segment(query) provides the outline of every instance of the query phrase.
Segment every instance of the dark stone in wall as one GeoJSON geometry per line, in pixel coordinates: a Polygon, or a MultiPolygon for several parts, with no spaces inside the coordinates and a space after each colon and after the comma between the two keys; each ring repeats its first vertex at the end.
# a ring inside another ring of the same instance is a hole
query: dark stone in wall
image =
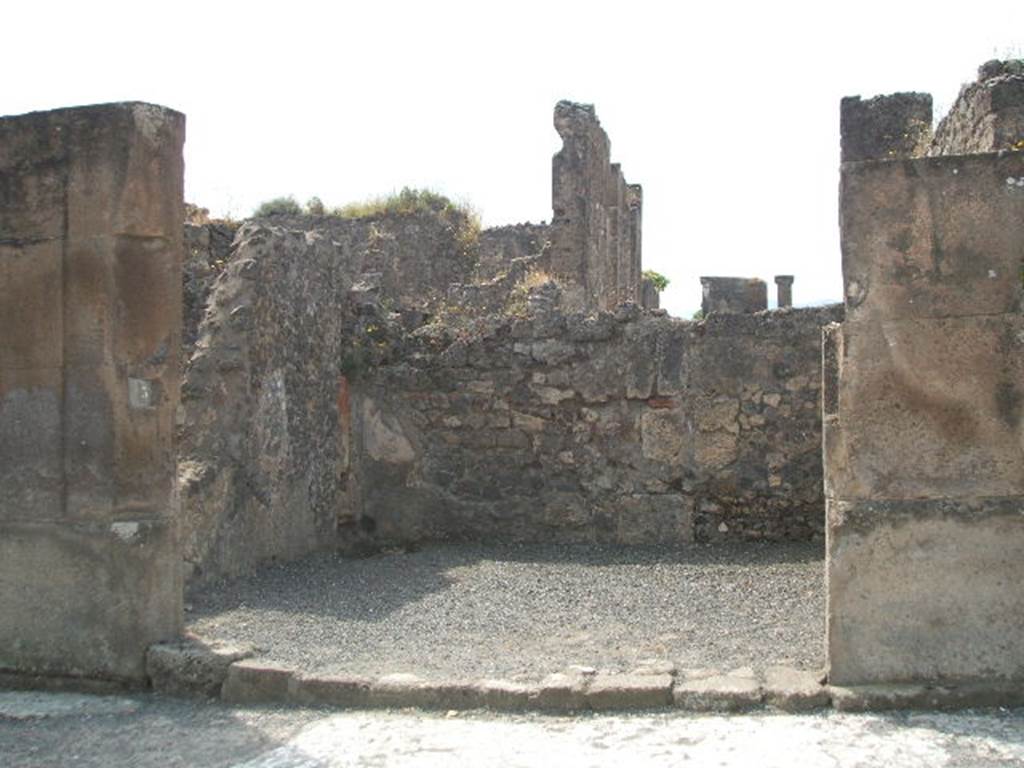
{"type": "Polygon", "coordinates": [[[925,153],[931,140],[932,100],[929,94],[907,92],[881,96],[863,100],[858,96],[842,98],[840,106],[841,162],[881,159],[896,159],[920,156],[925,153]]]}

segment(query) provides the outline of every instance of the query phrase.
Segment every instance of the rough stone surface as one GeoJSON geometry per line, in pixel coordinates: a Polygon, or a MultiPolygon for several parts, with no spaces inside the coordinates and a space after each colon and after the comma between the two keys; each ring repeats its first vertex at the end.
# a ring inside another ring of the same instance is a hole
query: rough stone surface
{"type": "Polygon", "coordinates": [[[173,421],[178,400],[181,317],[181,267],[184,116],[153,104],[125,103],[44,112],[0,119],[0,395],[0,616],[0,668],[30,674],[143,681],[145,648],[180,632],[182,620],[180,560],[173,479],[175,460],[173,421]]]}
{"type": "Polygon", "coordinates": [[[677,682],[673,690],[673,696],[676,706],[695,711],[724,711],[735,712],[750,709],[761,704],[764,696],[763,688],[751,670],[742,669],[726,674],[717,674],[710,672],[705,674],[688,676],[677,682]]]}
{"type": "Polygon", "coordinates": [[[150,647],[147,652],[146,671],[154,690],[172,695],[198,695],[210,697],[218,697],[231,664],[254,655],[254,649],[250,646],[239,646],[219,643],[207,644],[191,640],[184,640],[176,643],[158,644],[150,647]]]}
{"type": "Polygon", "coordinates": [[[842,98],[840,108],[841,162],[919,157],[927,151],[931,137],[932,115],[932,97],[927,93],[897,93],[863,100],[858,96],[842,98]]]}
{"type": "Polygon", "coordinates": [[[778,709],[789,712],[799,712],[823,708],[830,704],[829,690],[821,683],[822,673],[775,666],[764,670],[764,685],[765,703],[778,709]]]}
{"type": "Polygon", "coordinates": [[[210,294],[217,276],[222,272],[230,257],[232,243],[238,227],[229,222],[200,221],[187,221],[184,228],[183,299],[182,364],[186,363],[193,350],[198,339],[199,327],[208,304],[210,294]]]}
{"type": "MultiPolygon", "coordinates": [[[[227,262],[215,283],[184,378],[179,478],[183,509],[185,559],[191,584],[198,585],[215,577],[242,573],[257,564],[333,546],[338,520],[350,520],[349,376],[371,368],[382,353],[379,327],[362,315],[367,302],[422,310],[438,302],[458,265],[465,277],[474,262],[460,251],[459,232],[445,217],[425,214],[350,221],[310,217],[248,223],[240,229],[227,262]],[[458,255],[432,261],[439,250],[458,255]],[[359,344],[353,343],[354,327],[362,331],[359,344]],[[410,298],[413,285],[420,285],[414,301],[410,298]],[[396,276],[406,269],[408,283],[396,276]]],[[[368,412],[379,450],[393,451],[401,442],[368,412]]]]}
{"type": "Polygon", "coordinates": [[[529,310],[521,317],[503,316],[466,332],[430,324],[403,341],[401,354],[368,376],[350,382],[349,398],[353,475],[359,479],[354,536],[382,543],[454,539],[548,540],[663,544],[715,539],[806,539],[821,534],[823,521],[820,458],[820,326],[840,316],[836,307],[750,315],[713,315],[701,324],[639,314],[568,315],[556,310],[529,310]]]}
{"type": "Polygon", "coordinates": [[[243,704],[276,703],[286,703],[289,699],[289,691],[292,686],[293,670],[286,666],[262,659],[254,658],[235,662],[230,665],[221,690],[221,697],[225,702],[243,704]]]}
{"type": "Polygon", "coordinates": [[[1024,61],[1018,59],[1005,61],[994,60],[981,65],[976,81],[963,86],[953,106],[939,124],[929,150],[930,155],[955,155],[1024,148],[1024,61]]]}
{"type": "Polygon", "coordinates": [[[667,706],[672,703],[672,693],[673,679],[671,675],[666,674],[652,675],[597,675],[590,682],[587,689],[586,700],[591,709],[597,710],[608,709],[650,709],[667,706]]]}
{"type": "Polygon", "coordinates": [[[756,278],[712,277],[701,277],[702,293],[701,311],[706,318],[713,313],[726,314],[747,314],[767,310],[767,288],[765,282],[756,278]]]}
{"type": "Polygon", "coordinates": [[[824,354],[824,444],[827,500],[829,682],[839,686],[883,683],[1019,685],[1024,678],[1024,595],[1017,589],[1024,552],[1024,456],[1022,452],[1021,381],[1020,255],[1024,238],[1024,156],[1011,153],[844,165],[842,173],[841,219],[847,319],[826,332],[824,354]]]}

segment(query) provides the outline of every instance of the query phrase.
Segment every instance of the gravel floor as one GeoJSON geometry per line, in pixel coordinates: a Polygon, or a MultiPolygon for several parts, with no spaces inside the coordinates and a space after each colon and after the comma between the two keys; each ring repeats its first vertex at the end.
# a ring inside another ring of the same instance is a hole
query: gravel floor
{"type": "Polygon", "coordinates": [[[187,615],[190,630],[203,638],[252,642],[274,660],[312,669],[367,674],[412,672],[428,677],[500,677],[527,681],[578,664],[609,671],[627,671],[646,659],[669,660],[684,668],[787,665],[808,669],[822,668],[824,611],[823,557],[820,545],[713,545],[676,550],[566,546],[501,546],[447,545],[353,560],[325,554],[263,570],[248,579],[217,585],[191,597],[187,615]]]}

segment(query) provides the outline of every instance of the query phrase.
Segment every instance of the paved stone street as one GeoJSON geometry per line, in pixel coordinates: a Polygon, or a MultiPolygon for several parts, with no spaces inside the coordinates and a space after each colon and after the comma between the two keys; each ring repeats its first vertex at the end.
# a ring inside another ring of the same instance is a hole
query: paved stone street
{"type": "Polygon", "coordinates": [[[883,715],[821,714],[792,716],[763,713],[731,716],[690,716],[679,714],[612,716],[498,716],[476,712],[455,717],[411,711],[330,713],[298,709],[242,709],[154,696],[109,697],[0,691],[0,764],[7,768],[50,768],[54,766],[160,768],[332,768],[346,766],[611,766],[787,766],[816,767],[991,768],[1024,764],[1024,709],[955,713],[892,713],[883,715]]]}

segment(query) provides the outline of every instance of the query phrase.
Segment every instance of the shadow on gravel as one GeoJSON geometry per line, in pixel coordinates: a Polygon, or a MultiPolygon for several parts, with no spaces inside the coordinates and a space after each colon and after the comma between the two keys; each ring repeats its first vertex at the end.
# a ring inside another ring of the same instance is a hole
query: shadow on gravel
{"type": "Polygon", "coordinates": [[[763,666],[775,663],[815,670],[823,664],[824,595],[823,554],[821,545],[717,544],[685,548],[447,544],[356,559],[324,553],[262,569],[249,577],[215,585],[189,597],[187,628],[203,639],[251,643],[270,658],[305,668],[326,668],[370,674],[400,671],[481,676],[534,676],[575,664],[628,671],[645,659],[668,659],[683,667],[763,666]]]}
{"type": "Polygon", "coordinates": [[[447,590],[460,580],[450,572],[483,562],[583,566],[590,570],[628,566],[681,566],[694,568],[739,567],[765,568],[774,565],[816,564],[824,559],[823,545],[815,543],[702,544],[686,547],[510,544],[498,545],[454,543],[391,551],[364,557],[348,557],[333,553],[317,553],[297,561],[268,565],[247,576],[221,581],[189,595],[190,612],[196,618],[240,607],[282,612],[327,613],[349,620],[373,621],[436,592],[447,590]]]}

